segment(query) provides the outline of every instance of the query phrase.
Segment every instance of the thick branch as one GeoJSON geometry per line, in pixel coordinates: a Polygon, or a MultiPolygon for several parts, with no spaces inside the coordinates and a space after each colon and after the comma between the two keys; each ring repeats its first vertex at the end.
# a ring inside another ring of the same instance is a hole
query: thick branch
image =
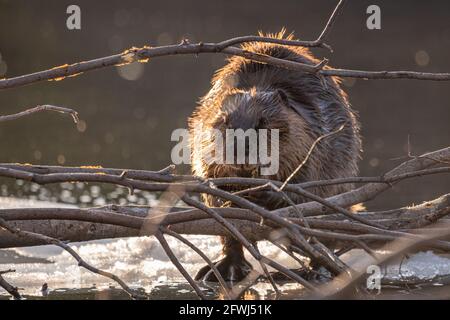
{"type": "MultiPolygon", "coordinates": [[[[177,208],[157,208],[133,207],[123,207],[112,206],[98,209],[43,208],[0,209],[0,218],[9,222],[20,229],[43,234],[63,240],[72,241],[87,241],[97,239],[138,236],[151,234],[156,229],[150,225],[170,226],[171,231],[182,234],[227,235],[227,231],[207,214],[201,210],[183,207],[177,208]],[[163,217],[159,217],[159,211],[164,212],[171,211],[163,217]]],[[[329,240],[336,236],[336,232],[343,232],[347,234],[359,235],[378,234],[377,241],[386,242],[398,235],[391,230],[406,230],[424,227],[449,214],[450,206],[450,195],[446,195],[434,200],[417,206],[403,208],[382,213],[375,212],[359,213],[367,219],[382,224],[390,230],[381,230],[362,224],[346,221],[346,217],[338,214],[334,215],[311,217],[305,219],[313,230],[301,229],[305,234],[329,240]]],[[[270,238],[270,233],[277,225],[261,226],[259,216],[251,211],[237,208],[217,208],[213,210],[232,223],[244,236],[253,241],[261,240],[270,238]]],[[[19,238],[5,232],[0,231],[0,248],[39,245],[45,242],[19,238]]],[[[301,219],[289,219],[300,226],[305,225],[301,219]]],[[[332,240],[329,247],[335,248],[340,245],[332,240]]],[[[344,234],[340,240],[346,239],[344,234]]]]}

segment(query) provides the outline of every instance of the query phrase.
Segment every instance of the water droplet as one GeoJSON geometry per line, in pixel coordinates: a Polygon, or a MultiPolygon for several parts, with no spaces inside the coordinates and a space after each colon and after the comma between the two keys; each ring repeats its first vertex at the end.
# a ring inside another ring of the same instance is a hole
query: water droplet
{"type": "Polygon", "coordinates": [[[61,154],[59,156],[58,154],[57,160],[58,164],[63,165],[65,164],[66,160],[65,156],[61,154]]]}
{"type": "Polygon", "coordinates": [[[137,62],[129,64],[125,65],[124,65],[117,68],[118,73],[122,78],[126,80],[133,81],[137,80],[143,75],[144,71],[144,65],[141,63],[137,62]]]}
{"type": "Polygon", "coordinates": [[[35,150],[33,154],[34,158],[37,160],[41,160],[42,158],[42,152],[38,150],[35,150]]]}
{"type": "Polygon", "coordinates": [[[87,125],[85,121],[81,120],[79,122],[78,120],[77,126],[77,130],[80,132],[85,132],[87,128],[87,125]]]}
{"type": "Polygon", "coordinates": [[[422,50],[419,51],[415,53],[415,61],[417,65],[422,66],[426,66],[428,65],[430,61],[430,57],[428,53],[426,51],[422,50]]]}
{"type": "Polygon", "coordinates": [[[370,166],[372,167],[376,167],[378,166],[380,162],[378,158],[372,158],[369,162],[370,166]]]}

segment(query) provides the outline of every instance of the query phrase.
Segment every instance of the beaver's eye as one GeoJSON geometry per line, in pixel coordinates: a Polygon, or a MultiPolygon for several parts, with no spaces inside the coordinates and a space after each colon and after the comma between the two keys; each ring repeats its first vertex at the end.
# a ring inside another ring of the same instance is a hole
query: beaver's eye
{"type": "Polygon", "coordinates": [[[261,118],[256,126],[255,130],[256,129],[261,129],[266,128],[268,124],[268,120],[265,118],[261,118]]]}

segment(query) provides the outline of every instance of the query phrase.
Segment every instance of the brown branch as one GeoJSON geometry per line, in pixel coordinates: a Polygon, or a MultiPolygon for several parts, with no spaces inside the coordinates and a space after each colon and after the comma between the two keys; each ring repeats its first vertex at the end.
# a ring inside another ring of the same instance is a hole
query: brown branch
{"type": "Polygon", "coordinates": [[[15,114],[10,115],[0,116],[0,122],[2,122],[16,120],[23,117],[31,115],[35,113],[46,111],[58,112],[59,113],[67,114],[71,115],[76,125],[79,121],[78,113],[72,109],[66,108],[50,105],[41,105],[15,114]]]}
{"type": "Polygon", "coordinates": [[[313,66],[275,58],[242,50],[232,46],[250,42],[259,42],[272,43],[289,46],[322,47],[332,49],[324,41],[342,7],[344,0],[341,0],[336,7],[320,36],[314,41],[304,41],[280,39],[258,36],[246,36],[233,38],[217,43],[206,43],[190,44],[186,38],[178,45],[155,47],[132,48],[119,54],[87,61],[62,66],[39,72],[7,79],[0,80],[0,89],[4,89],[17,87],[45,80],[61,80],[67,77],[77,76],[82,73],[89,71],[111,66],[119,66],[137,61],[142,62],[146,62],[150,58],[171,55],[183,54],[218,53],[240,56],[259,62],[272,64],[284,68],[315,73],[319,70],[318,66],[313,66]]]}
{"type": "Polygon", "coordinates": [[[182,44],[156,47],[131,48],[121,53],[109,56],[62,66],[43,71],[11,78],[0,80],[0,89],[4,89],[18,87],[42,81],[58,79],[59,80],[86,72],[112,66],[120,66],[136,62],[141,62],[158,57],[176,55],[197,55],[201,53],[223,53],[229,55],[240,56],[257,62],[266,63],[287,69],[313,73],[317,72],[315,66],[276,58],[248,51],[234,47],[227,47],[221,50],[218,44],[214,43],[202,43],[192,44],[184,42],[182,44]]]}
{"type": "Polygon", "coordinates": [[[231,299],[231,296],[229,291],[230,289],[228,285],[222,276],[213,262],[197,247],[191,242],[177,233],[165,227],[161,226],[160,229],[163,234],[167,234],[175,238],[181,242],[188,246],[193,250],[207,263],[218,280],[224,291],[225,296],[229,299],[231,299]]]}
{"type": "Polygon", "coordinates": [[[0,271],[0,287],[1,287],[6,291],[16,300],[22,300],[22,296],[20,295],[19,290],[18,288],[13,286],[6,281],[3,277],[3,275],[8,273],[15,272],[15,270],[10,269],[8,270],[0,271]]]}
{"type": "Polygon", "coordinates": [[[321,43],[317,40],[311,41],[291,40],[274,38],[261,36],[255,36],[251,35],[249,36],[244,36],[232,38],[221,42],[217,43],[217,48],[218,52],[219,52],[229,47],[231,47],[245,43],[253,42],[257,42],[270,43],[289,46],[316,47],[329,47],[326,43],[321,43]]]}
{"type": "MultiPolygon", "coordinates": [[[[164,169],[159,171],[151,171],[127,169],[104,168],[99,166],[75,167],[48,166],[42,165],[0,163],[0,168],[39,174],[70,173],[97,173],[122,176],[132,179],[159,182],[175,182],[179,181],[202,182],[211,183],[216,186],[233,185],[258,186],[258,189],[251,189],[243,190],[233,193],[236,195],[243,195],[251,191],[269,188],[268,182],[278,187],[282,187],[282,182],[273,180],[257,178],[232,177],[212,178],[205,180],[199,177],[188,175],[179,175],[164,171],[164,169]]],[[[326,180],[310,181],[294,184],[287,184],[285,187],[286,191],[295,193],[298,187],[306,189],[323,186],[342,184],[367,183],[377,183],[391,185],[400,181],[407,179],[429,175],[445,173],[450,173],[450,167],[440,167],[420,170],[414,170],[399,174],[386,176],[386,173],[380,176],[364,177],[355,177],[339,178],[326,180]]],[[[27,179],[31,176],[17,172],[15,178],[22,179],[27,179]]],[[[8,176],[14,179],[14,173],[8,176]]]]}
{"type": "Polygon", "coordinates": [[[176,175],[165,169],[158,171],[151,171],[128,169],[104,168],[100,166],[67,167],[38,165],[2,163],[0,166],[1,168],[38,174],[73,173],[96,173],[121,176],[122,178],[126,178],[146,181],[163,182],[190,181],[202,181],[202,179],[200,178],[188,175],[176,175]]]}
{"type": "Polygon", "coordinates": [[[429,175],[444,173],[450,173],[450,167],[439,167],[430,169],[418,170],[412,171],[401,174],[391,175],[387,178],[385,174],[377,177],[357,177],[339,178],[327,180],[317,181],[311,181],[297,184],[296,186],[300,187],[304,189],[315,187],[331,185],[352,183],[350,184],[359,183],[383,183],[389,185],[396,183],[402,180],[429,175]]]}
{"type": "Polygon", "coordinates": [[[179,261],[178,259],[173,252],[165,239],[164,235],[160,232],[158,231],[155,236],[157,238],[165,252],[173,264],[179,271],[188,282],[194,290],[199,297],[203,300],[204,300],[208,299],[201,289],[194,280],[185,269],[179,261]]]}
{"type": "Polygon", "coordinates": [[[341,0],[338,4],[318,39],[314,41],[303,41],[275,39],[265,37],[247,36],[234,38],[217,43],[203,43],[191,44],[186,40],[177,45],[154,47],[132,48],[118,54],[87,61],[57,67],[47,70],[11,78],[0,80],[0,89],[4,89],[22,86],[33,83],[46,80],[61,80],[67,77],[73,77],[85,72],[113,66],[119,66],[135,62],[145,62],[156,57],[185,54],[196,55],[203,53],[221,53],[229,55],[240,56],[253,61],[270,64],[279,67],[297,71],[318,74],[322,76],[333,76],[372,79],[410,79],[444,81],[450,80],[450,73],[429,73],[409,71],[366,71],[328,68],[324,69],[322,62],[315,66],[276,58],[248,51],[232,46],[238,44],[257,41],[261,42],[276,43],[281,45],[331,48],[323,42],[330,32],[337,17],[342,10],[345,1],[341,0]]]}
{"type": "Polygon", "coordinates": [[[331,51],[332,51],[331,47],[325,44],[324,42],[328,36],[334,24],[338,17],[341,13],[342,12],[346,2],[346,0],[340,0],[330,17],[324,28],[322,32],[318,38],[315,42],[322,45],[326,47],[331,51]]]}
{"type": "Polygon", "coordinates": [[[325,69],[318,72],[320,75],[327,76],[336,76],[344,78],[360,78],[369,80],[384,80],[401,79],[420,80],[443,81],[450,81],[450,73],[432,73],[426,72],[404,71],[366,71],[362,70],[342,69],[337,69],[331,68],[329,69],[325,69]]]}

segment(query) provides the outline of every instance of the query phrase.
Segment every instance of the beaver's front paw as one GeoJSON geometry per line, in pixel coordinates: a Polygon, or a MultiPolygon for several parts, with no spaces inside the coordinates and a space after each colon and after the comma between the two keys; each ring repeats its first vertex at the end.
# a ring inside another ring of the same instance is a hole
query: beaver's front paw
{"type": "MultiPolygon", "coordinates": [[[[244,279],[251,271],[253,269],[251,264],[242,257],[238,258],[231,256],[225,256],[224,258],[214,263],[219,272],[225,281],[232,282],[238,282],[244,279]]],[[[208,264],[200,269],[196,276],[195,275],[195,280],[201,280],[205,281],[218,282],[217,278],[212,270],[208,264]]]]}

